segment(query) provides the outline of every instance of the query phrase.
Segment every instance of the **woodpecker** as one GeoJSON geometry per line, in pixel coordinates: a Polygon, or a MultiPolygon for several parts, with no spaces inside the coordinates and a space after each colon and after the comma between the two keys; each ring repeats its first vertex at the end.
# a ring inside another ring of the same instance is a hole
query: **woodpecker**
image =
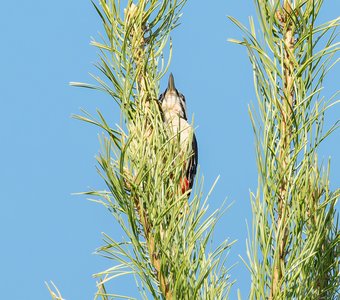
{"type": "Polygon", "coordinates": [[[180,182],[182,193],[189,191],[188,198],[190,195],[190,191],[192,188],[197,169],[198,157],[198,150],[197,141],[192,126],[188,123],[187,116],[185,97],[176,89],[173,75],[170,74],[166,90],[160,95],[159,99],[164,122],[171,130],[173,134],[178,134],[182,150],[183,148],[183,153],[187,153],[189,139],[192,135],[192,142],[191,147],[192,154],[189,159],[185,164],[183,168],[183,176],[180,182]]]}

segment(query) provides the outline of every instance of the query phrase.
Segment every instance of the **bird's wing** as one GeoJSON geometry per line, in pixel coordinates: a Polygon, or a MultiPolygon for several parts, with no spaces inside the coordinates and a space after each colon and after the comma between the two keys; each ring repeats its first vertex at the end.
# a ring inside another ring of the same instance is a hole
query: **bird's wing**
{"type": "Polygon", "coordinates": [[[197,171],[198,157],[198,146],[195,134],[193,134],[192,145],[192,154],[189,159],[189,162],[187,172],[187,177],[189,181],[189,188],[191,189],[193,185],[194,179],[195,176],[197,171]]]}

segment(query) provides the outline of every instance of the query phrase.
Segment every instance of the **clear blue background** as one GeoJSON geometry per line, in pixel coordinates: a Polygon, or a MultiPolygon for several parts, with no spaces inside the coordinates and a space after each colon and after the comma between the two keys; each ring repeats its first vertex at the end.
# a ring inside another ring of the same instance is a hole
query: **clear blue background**
{"type": "MultiPolygon", "coordinates": [[[[50,299],[43,281],[54,280],[67,300],[92,299],[96,288],[92,274],[111,266],[112,262],[91,254],[101,243],[101,231],[120,239],[121,235],[118,227],[105,209],[71,193],[86,190],[90,187],[102,188],[103,184],[95,170],[95,156],[98,152],[98,129],[70,118],[70,114],[79,112],[80,106],[93,113],[98,107],[108,116],[119,112],[111,99],[99,93],[68,87],[68,81],[92,82],[88,72],[96,72],[92,65],[97,59],[96,50],[89,46],[90,37],[103,30],[90,1],[71,0],[49,1],[3,1],[0,10],[1,53],[0,58],[0,98],[1,102],[0,135],[0,186],[1,190],[0,229],[0,299],[31,300],[50,299]]],[[[186,95],[190,114],[194,113],[199,145],[201,169],[205,176],[207,191],[219,173],[221,178],[210,201],[211,209],[218,208],[226,196],[235,203],[219,223],[215,237],[217,243],[227,238],[239,240],[232,249],[228,264],[239,262],[232,271],[232,278],[238,280],[233,289],[231,299],[235,299],[238,287],[246,297],[249,287],[249,274],[237,255],[245,257],[246,219],[251,220],[249,190],[256,190],[256,167],[254,157],[253,135],[247,111],[248,102],[255,101],[251,69],[245,49],[226,42],[229,37],[241,38],[241,33],[227,20],[226,15],[233,15],[246,24],[249,15],[255,15],[253,1],[192,1],[185,6],[181,27],[173,33],[174,55],[171,70],[175,75],[177,87],[186,95]]],[[[333,187],[339,187],[340,169],[339,141],[340,135],[338,130],[321,148],[321,157],[332,156],[331,182],[333,187]]],[[[326,1],[319,22],[338,17],[340,9],[340,1],[326,1]]],[[[128,279],[113,281],[110,290],[136,296],[133,280],[128,279]]],[[[327,96],[339,89],[340,70],[337,65],[325,83],[327,96]]],[[[327,115],[329,124],[339,119],[340,111],[338,106],[327,115]]]]}

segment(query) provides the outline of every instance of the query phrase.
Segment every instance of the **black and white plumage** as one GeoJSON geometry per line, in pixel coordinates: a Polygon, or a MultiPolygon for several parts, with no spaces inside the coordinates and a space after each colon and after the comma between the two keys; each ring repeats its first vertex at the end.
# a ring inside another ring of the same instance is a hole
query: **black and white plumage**
{"type": "Polygon", "coordinates": [[[174,78],[170,73],[167,89],[161,94],[159,99],[164,121],[171,129],[173,134],[179,134],[180,142],[185,154],[191,135],[192,137],[192,143],[191,147],[192,154],[184,167],[184,176],[180,183],[183,193],[184,193],[192,189],[194,178],[197,172],[198,152],[197,141],[192,126],[188,122],[187,118],[186,103],[184,95],[179,92],[175,87],[174,78]]]}

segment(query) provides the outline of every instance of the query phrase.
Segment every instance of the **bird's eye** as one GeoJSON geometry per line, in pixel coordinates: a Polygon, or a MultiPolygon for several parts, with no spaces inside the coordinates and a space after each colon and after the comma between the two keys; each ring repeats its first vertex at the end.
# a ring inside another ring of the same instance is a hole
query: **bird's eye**
{"type": "Polygon", "coordinates": [[[186,102],[185,97],[183,94],[179,94],[180,98],[185,102],[186,102]]]}
{"type": "Polygon", "coordinates": [[[162,93],[162,95],[161,93],[158,99],[161,103],[164,99],[164,94],[166,93],[162,93]]]}

